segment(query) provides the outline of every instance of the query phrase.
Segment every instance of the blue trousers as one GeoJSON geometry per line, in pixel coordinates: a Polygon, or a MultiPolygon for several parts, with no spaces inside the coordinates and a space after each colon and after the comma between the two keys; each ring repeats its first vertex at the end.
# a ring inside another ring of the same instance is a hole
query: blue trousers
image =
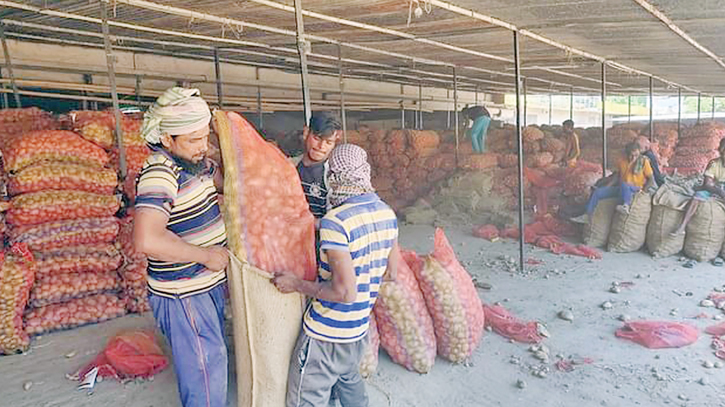
{"type": "Polygon", "coordinates": [[[181,400],[183,407],[227,407],[227,382],[228,358],[224,332],[224,308],[225,300],[223,284],[207,292],[180,299],[174,299],[151,294],[149,300],[156,321],[171,346],[175,371],[181,400]]]}
{"type": "Polygon", "coordinates": [[[599,201],[603,199],[620,197],[620,204],[626,205],[630,205],[634,196],[641,188],[626,183],[622,183],[618,186],[607,186],[596,188],[590,197],[586,207],[587,212],[591,217],[599,201]]]}

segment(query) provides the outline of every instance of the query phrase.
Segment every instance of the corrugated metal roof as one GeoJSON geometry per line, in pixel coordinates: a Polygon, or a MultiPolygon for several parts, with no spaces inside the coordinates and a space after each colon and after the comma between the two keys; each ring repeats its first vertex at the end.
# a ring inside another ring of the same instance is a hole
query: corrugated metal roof
{"type": "MultiPolygon", "coordinates": [[[[511,63],[449,49],[445,45],[454,46],[508,60],[512,59],[512,34],[510,30],[433,6],[419,18],[412,17],[409,25],[409,2],[405,0],[302,0],[305,10],[394,30],[438,42],[438,46],[391,34],[371,31],[313,17],[305,17],[305,33],[352,45],[342,47],[347,74],[363,77],[382,77],[386,80],[442,86],[440,80],[450,80],[453,65],[457,66],[463,88],[497,91],[511,89],[513,85],[513,67],[511,63]],[[430,60],[414,62],[414,58],[430,60]],[[385,52],[371,52],[368,48],[385,52]]],[[[492,16],[553,40],[709,94],[725,95],[725,69],[681,38],[632,0],[452,0],[452,4],[492,16]]],[[[165,52],[190,52],[189,45],[199,45],[197,52],[209,56],[209,46],[232,46],[236,52],[222,51],[225,58],[246,62],[270,64],[295,69],[295,36],[287,35],[295,30],[294,13],[249,1],[196,1],[156,0],[157,3],[286,30],[286,35],[247,26],[242,27],[210,22],[132,6],[115,1],[110,3],[113,21],[226,39],[252,41],[275,49],[148,32],[129,28],[111,27],[112,34],[138,39],[134,46],[154,51],[161,49],[165,52]],[[184,47],[175,47],[172,43],[183,43],[184,47]]],[[[573,86],[577,94],[598,92],[601,64],[524,36],[521,41],[522,66],[531,93],[566,92],[573,86]]],[[[84,34],[101,32],[98,23],[79,21],[83,16],[100,18],[99,3],[85,0],[28,0],[21,4],[71,13],[80,17],[72,19],[6,7],[1,11],[4,19],[77,30],[77,33],[45,31],[40,27],[7,26],[9,37],[20,34],[98,43],[102,40],[84,34]]],[[[694,39],[718,55],[725,55],[725,45],[718,35],[725,19],[725,0],[658,0],[653,3],[694,39]]],[[[613,93],[645,93],[649,78],[612,69],[608,69],[609,91],[613,93]]],[[[337,45],[312,39],[312,72],[335,74],[337,45]]],[[[676,93],[659,82],[655,85],[657,93],[676,93]]],[[[293,0],[277,1],[291,7],[293,0]]],[[[131,41],[116,42],[127,46],[131,41]]]]}

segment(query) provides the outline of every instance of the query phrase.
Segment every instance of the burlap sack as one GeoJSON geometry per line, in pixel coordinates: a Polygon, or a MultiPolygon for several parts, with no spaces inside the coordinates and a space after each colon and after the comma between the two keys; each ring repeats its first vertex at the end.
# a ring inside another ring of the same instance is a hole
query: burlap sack
{"type": "Polygon", "coordinates": [[[646,241],[647,227],[650,217],[652,206],[652,199],[651,195],[645,192],[639,192],[633,198],[628,214],[623,214],[615,211],[608,242],[608,251],[613,252],[624,253],[637,251],[643,247],[646,241]]]}
{"type": "Polygon", "coordinates": [[[620,198],[612,198],[600,200],[592,215],[590,222],[585,225],[583,231],[583,240],[586,245],[593,247],[604,247],[607,243],[611,228],[612,220],[620,198]]]}
{"type": "Polygon", "coordinates": [[[710,261],[719,255],[725,238],[725,204],[718,199],[713,198],[700,203],[694,215],[686,228],[686,234],[684,246],[684,252],[686,256],[697,261],[710,261]]]}
{"type": "Polygon", "coordinates": [[[651,216],[647,229],[646,243],[648,251],[653,257],[660,258],[671,256],[676,254],[682,251],[684,244],[685,238],[684,234],[673,236],[669,234],[680,225],[684,216],[684,212],[662,205],[653,205],[651,216]]]}

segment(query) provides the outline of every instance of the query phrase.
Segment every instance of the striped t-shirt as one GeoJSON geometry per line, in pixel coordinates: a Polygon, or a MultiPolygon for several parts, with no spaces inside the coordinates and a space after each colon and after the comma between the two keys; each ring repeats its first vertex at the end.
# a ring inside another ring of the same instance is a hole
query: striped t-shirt
{"type": "Polygon", "coordinates": [[[320,247],[321,253],[318,281],[331,281],[331,274],[326,251],[333,250],[350,251],[357,280],[357,297],[353,303],[338,303],[313,299],[304,316],[303,325],[306,335],[322,341],[344,343],[358,341],[368,332],[370,312],[377,298],[379,288],[388,263],[388,257],[398,234],[397,220],[394,212],[376,194],[370,193],[349,199],[344,203],[328,212],[321,222],[320,229],[320,247]]]}
{"type": "MultiPolygon", "coordinates": [[[[150,208],[161,211],[168,216],[167,229],[189,244],[204,247],[226,244],[226,232],[217,199],[217,191],[213,180],[216,167],[212,165],[209,170],[201,175],[194,175],[182,169],[166,152],[158,150],[148,157],[140,174],[137,184],[136,209],[150,208]]],[[[148,258],[148,280],[149,288],[152,293],[169,297],[183,297],[207,291],[226,281],[225,270],[214,272],[207,270],[204,265],[195,262],[177,263],[148,258]]]]}

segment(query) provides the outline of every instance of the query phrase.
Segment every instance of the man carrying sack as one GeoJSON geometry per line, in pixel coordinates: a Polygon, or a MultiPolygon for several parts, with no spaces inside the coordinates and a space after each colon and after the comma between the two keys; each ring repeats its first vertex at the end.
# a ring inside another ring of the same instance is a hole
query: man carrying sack
{"type": "Polygon", "coordinates": [[[222,184],[221,169],[207,157],[211,112],[197,90],[174,87],[163,93],[144,116],[142,134],[153,152],[147,159],[138,179],[133,238],[136,249],[148,256],[148,273],[149,301],[156,321],[171,346],[181,401],[184,407],[227,407],[227,350],[224,337],[224,287],[226,280],[225,269],[229,260],[226,245],[226,231],[217,200],[217,190],[222,184]]]}
{"type": "Polygon", "coordinates": [[[334,149],[330,157],[330,191],[329,198],[332,208],[320,222],[320,261],[319,274],[316,281],[304,281],[291,274],[277,274],[272,282],[283,293],[298,292],[310,297],[311,301],[303,318],[303,327],[293,353],[288,376],[287,407],[327,406],[333,393],[344,407],[368,407],[368,399],[364,383],[359,372],[359,365],[366,346],[370,315],[383,277],[394,279],[398,260],[396,252],[398,229],[395,213],[375,193],[370,181],[370,167],[364,149],[351,144],[343,144],[334,149]]]}

